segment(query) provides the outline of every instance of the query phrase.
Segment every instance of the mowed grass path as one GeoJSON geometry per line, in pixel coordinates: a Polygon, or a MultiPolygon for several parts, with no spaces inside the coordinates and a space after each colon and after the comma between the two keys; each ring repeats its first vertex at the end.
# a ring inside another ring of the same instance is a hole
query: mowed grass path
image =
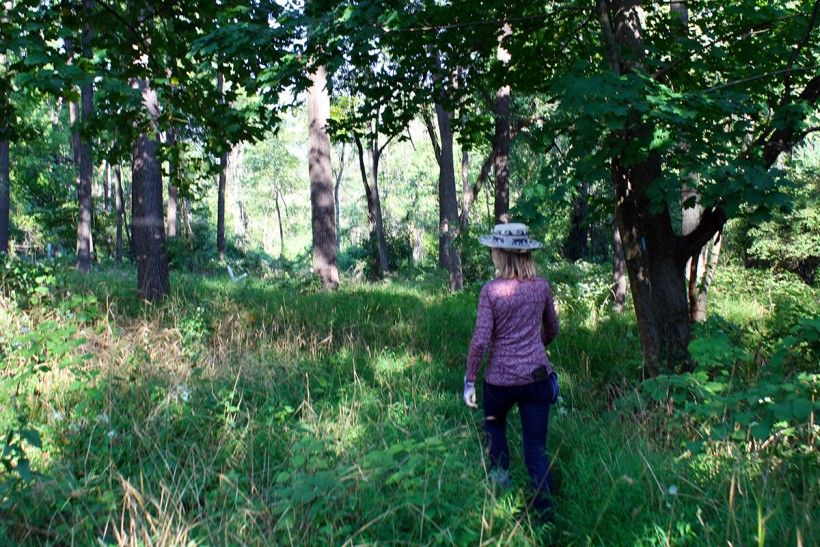
{"type": "MultiPolygon", "coordinates": [[[[682,446],[686,439],[670,439],[662,409],[646,409],[638,414],[615,411],[614,400],[634,395],[640,360],[634,318],[610,315],[606,301],[577,289],[582,277],[554,272],[563,330],[550,351],[561,378],[562,402],[552,409],[549,445],[559,483],[556,527],[546,530],[534,527],[526,507],[528,488],[521,455],[517,413],[510,418],[515,486],[506,492],[495,491],[486,479],[480,412],[465,408],[460,397],[465,355],[474,323],[478,286],[452,296],[432,282],[349,285],[334,293],[319,292],[309,286],[251,280],[234,284],[224,277],[172,275],[173,295],[158,307],[137,304],[131,271],[109,270],[84,279],[72,275],[63,290],[68,294],[96,294],[98,314],[82,324],[92,377],[79,381],[60,373],[43,382],[38,418],[46,423],[44,452],[35,457],[35,468],[43,474],[0,518],[0,531],[13,543],[87,544],[98,540],[130,544],[575,544],[579,545],[732,544],[817,544],[816,472],[810,459],[798,465],[759,459],[735,450],[691,456],[682,446]]],[[[722,307],[718,285],[716,309],[722,307]]]]}

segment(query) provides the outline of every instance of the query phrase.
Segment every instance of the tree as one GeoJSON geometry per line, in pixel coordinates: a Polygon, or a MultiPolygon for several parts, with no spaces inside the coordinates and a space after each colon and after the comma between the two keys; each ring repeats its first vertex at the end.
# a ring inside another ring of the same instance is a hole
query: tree
{"type": "Polygon", "coordinates": [[[148,80],[135,80],[134,85],[142,93],[145,109],[150,117],[152,134],[143,133],[138,136],[133,146],[132,173],[132,231],[138,275],[138,288],[141,298],[151,301],[159,300],[170,292],[168,262],[165,245],[163,213],[162,171],[157,152],[158,146],[156,120],[160,114],[156,91],[151,89],[148,80]]]}
{"type": "Polygon", "coordinates": [[[311,75],[311,84],[308,100],[308,159],[310,183],[311,209],[311,221],[313,240],[313,269],[326,289],[335,289],[340,284],[337,263],[333,185],[330,162],[330,141],[327,130],[327,123],[330,112],[330,101],[325,67],[320,64],[311,75]]]}
{"type": "MultiPolygon", "coordinates": [[[[749,66],[725,63],[719,67],[723,73],[738,76],[728,84],[716,84],[706,92],[719,92],[748,83],[759,83],[785,73],[782,94],[771,84],[755,90],[771,105],[769,115],[759,119],[774,120],[754,125],[738,122],[737,106],[755,108],[745,97],[736,94],[732,103],[715,104],[700,90],[672,97],[663,82],[676,74],[677,65],[663,67],[645,54],[658,46],[647,42],[655,37],[647,29],[659,30],[679,17],[649,19],[639,1],[609,2],[599,0],[596,9],[610,65],[619,78],[616,85],[624,85],[634,97],[620,114],[623,125],[610,132],[611,175],[616,194],[616,220],[623,243],[644,355],[645,373],[650,376],[673,367],[691,368],[687,348],[691,336],[685,267],[723,227],[729,211],[738,215],[744,202],[757,210],[778,204],[777,181],[769,170],[779,154],[789,149],[805,135],[800,126],[820,91],[820,77],[802,79],[805,87],[797,96],[791,91],[798,72],[794,64],[816,23],[818,2],[814,3],[805,28],[787,30],[787,34],[798,38],[787,58],[787,71],[772,71],[756,62],[750,66],[764,72],[749,76],[740,76],[749,66]],[[675,234],[666,194],[676,191],[680,196],[681,180],[664,175],[669,164],[702,174],[699,193],[704,211],[698,224],[685,234],[675,234]],[[681,143],[668,138],[673,132],[684,141],[687,156],[699,158],[699,152],[711,149],[712,156],[720,158],[737,153],[729,168],[723,164],[708,169],[688,163],[686,159],[672,154],[681,143]],[[644,111],[647,95],[655,95],[654,110],[644,111]],[[721,132],[722,138],[704,139],[704,131],[721,132]],[[725,183],[721,186],[704,183],[706,178],[725,183]],[[727,129],[726,114],[734,123],[727,129]],[[643,76],[654,71],[651,81],[643,76]],[[746,145],[750,135],[757,135],[746,145]]],[[[773,7],[760,25],[771,28],[784,15],[773,7]]],[[[699,61],[704,45],[685,42],[697,55],[679,55],[686,62],[699,61]]],[[[751,52],[745,48],[736,50],[737,57],[748,56],[751,52]]],[[[764,42],[755,46],[778,49],[778,45],[764,42]]],[[[710,20],[700,19],[701,26],[709,27],[710,20]]],[[[717,38],[707,43],[706,50],[721,39],[717,38]]],[[[684,86],[693,84],[679,77],[684,86]]]]}
{"type": "Polygon", "coordinates": [[[386,147],[392,139],[388,138],[383,144],[379,144],[379,134],[377,128],[368,141],[367,151],[364,146],[360,135],[354,132],[354,140],[357,150],[361,177],[365,191],[368,213],[369,242],[377,261],[380,278],[388,273],[389,267],[380,192],[378,184],[379,166],[381,157],[386,147]],[[366,165],[368,159],[370,166],[369,175],[366,165]]]}
{"type": "MultiPolygon", "coordinates": [[[[493,141],[493,166],[495,181],[495,195],[494,216],[497,223],[509,222],[509,159],[510,137],[510,98],[511,90],[510,85],[506,84],[500,87],[496,93],[494,113],[495,119],[495,133],[493,141]]],[[[510,54],[504,47],[503,40],[513,32],[508,22],[502,26],[498,41],[497,59],[506,66],[510,59],[510,54]]]]}
{"type": "MultiPolygon", "coordinates": [[[[87,128],[93,112],[93,77],[87,76],[81,84],[80,93],[79,119],[81,126],[75,137],[76,148],[76,158],[78,165],[77,191],[78,195],[78,218],[76,251],[77,255],[76,262],[77,269],[85,273],[90,271],[93,251],[92,228],[93,205],[92,201],[93,163],[90,136],[87,128]]],[[[90,59],[92,55],[90,47],[93,32],[90,25],[85,24],[81,39],[81,54],[84,59],[90,59]]],[[[91,0],[83,0],[83,11],[87,13],[93,9],[91,0]]]]}

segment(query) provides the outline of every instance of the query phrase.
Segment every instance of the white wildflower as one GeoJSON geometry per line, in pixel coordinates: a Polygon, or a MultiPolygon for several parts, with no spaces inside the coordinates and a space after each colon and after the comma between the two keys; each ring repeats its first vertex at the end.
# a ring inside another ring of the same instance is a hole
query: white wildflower
{"type": "Polygon", "coordinates": [[[98,416],[97,415],[96,421],[99,423],[107,424],[110,420],[107,414],[103,413],[98,416]]]}
{"type": "Polygon", "coordinates": [[[109,439],[113,439],[116,435],[116,431],[114,430],[109,430],[107,434],[107,435],[109,439]]]}
{"type": "Polygon", "coordinates": [[[673,484],[668,487],[668,494],[671,496],[677,496],[678,494],[678,489],[677,485],[673,484]]]}
{"type": "Polygon", "coordinates": [[[53,410],[52,411],[51,416],[52,420],[56,422],[60,422],[64,420],[64,415],[59,411],[55,409],[53,410]]]}

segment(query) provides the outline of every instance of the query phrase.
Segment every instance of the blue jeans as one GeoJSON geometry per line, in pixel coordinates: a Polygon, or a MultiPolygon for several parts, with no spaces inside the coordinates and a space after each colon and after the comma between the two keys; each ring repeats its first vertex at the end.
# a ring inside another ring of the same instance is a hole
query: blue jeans
{"type": "Polygon", "coordinates": [[[506,422],[508,413],[514,405],[518,404],[522,427],[523,447],[525,463],[534,491],[533,504],[536,509],[548,512],[551,508],[551,497],[552,485],[549,462],[546,452],[550,402],[554,397],[554,388],[549,378],[528,384],[516,386],[500,386],[489,384],[485,381],[483,387],[484,428],[487,438],[492,468],[510,469],[510,457],[506,434],[506,422]]]}

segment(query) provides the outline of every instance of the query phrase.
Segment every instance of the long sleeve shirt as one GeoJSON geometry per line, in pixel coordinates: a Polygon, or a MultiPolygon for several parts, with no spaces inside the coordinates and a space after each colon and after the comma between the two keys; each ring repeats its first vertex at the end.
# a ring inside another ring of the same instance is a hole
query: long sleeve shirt
{"type": "Polygon", "coordinates": [[[484,377],[487,382],[494,385],[523,385],[537,380],[540,376],[535,372],[545,367],[548,375],[552,372],[552,366],[546,353],[546,347],[559,333],[559,323],[549,282],[542,277],[530,280],[495,279],[484,286],[480,293],[476,325],[468,353],[466,379],[475,382],[484,355],[489,349],[489,358],[484,377]]]}

